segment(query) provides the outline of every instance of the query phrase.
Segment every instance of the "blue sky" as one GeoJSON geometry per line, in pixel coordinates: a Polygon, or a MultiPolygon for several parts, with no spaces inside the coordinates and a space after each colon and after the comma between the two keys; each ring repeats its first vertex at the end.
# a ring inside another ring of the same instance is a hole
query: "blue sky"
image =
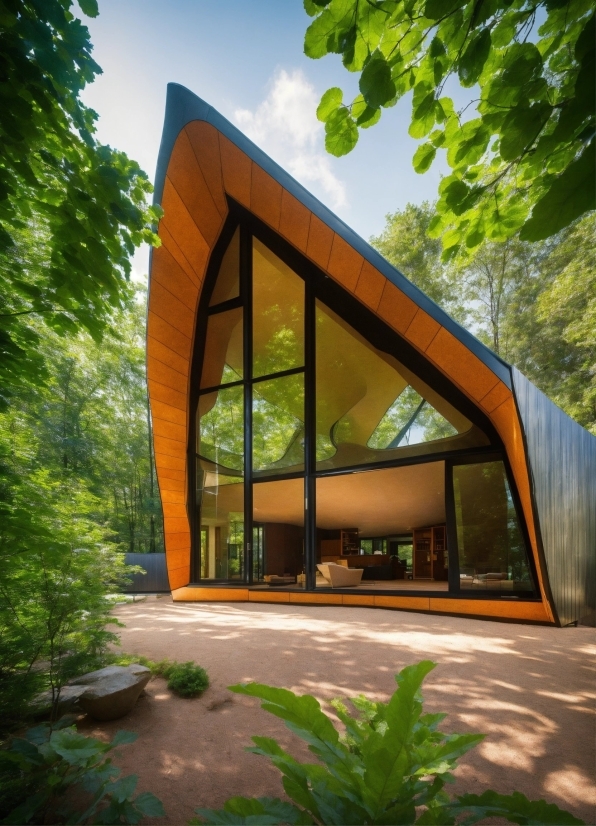
{"type": "MultiPolygon", "coordinates": [[[[96,19],[85,18],[94,46],[94,57],[104,72],[84,93],[83,100],[99,113],[98,139],[126,152],[138,161],[153,180],[162,127],[167,82],[180,82],[220,111],[367,240],[382,230],[386,214],[415,201],[434,200],[444,163],[439,160],[426,175],[416,175],[410,161],[417,145],[408,135],[410,100],[384,111],[379,125],[362,133],[356,149],[345,158],[335,159],[325,153],[323,128],[313,113],[322,93],[331,86],[341,86],[350,100],[357,92],[357,77],[346,72],[337,55],[315,61],[303,56],[303,36],[309,20],[298,0],[99,0],[100,14],[96,19]]],[[[141,251],[134,260],[137,276],[147,271],[147,251],[141,251]]]]}

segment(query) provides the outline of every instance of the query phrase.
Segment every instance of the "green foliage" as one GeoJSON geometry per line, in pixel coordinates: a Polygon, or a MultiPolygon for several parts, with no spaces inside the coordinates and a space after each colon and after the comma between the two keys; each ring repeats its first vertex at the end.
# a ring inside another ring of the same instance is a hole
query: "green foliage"
{"type": "Polygon", "coordinates": [[[553,236],[596,206],[595,179],[595,14],[591,0],[560,2],[450,0],[316,0],[305,0],[305,10],[313,20],[305,33],[304,54],[315,59],[331,53],[340,54],[346,70],[358,73],[360,94],[352,103],[344,103],[342,90],[336,88],[326,91],[316,114],[325,123],[327,151],[337,156],[350,152],[358,140],[358,130],[374,124],[385,109],[412,92],[411,137],[425,140],[414,153],[414,167],[419,174],[428,171],[439,149],[445,150],[452,172],[440,182],[437,215],[429,230],[433,238],[443,237],[445,260],[477,246],[485,239],[503,241],[516,235],[533,242],[553,236]],[[465,88],[474,88],[473,100],[457,112],[451,98],[444,95],[445,85],[453,76],[465,88]]]}
{"type": "MultiPolygon", "coordinates": [[[[115,307],[121,304],[130,270],[130,255],[142,242],[159,243],[151,227],[159,215],[159,209],[147,206],[146,199],[152,188],[144,172],[124,154],[96,142],[94,135],[97,114],[82,104],[78,95],[101,70],[92,58],[88,31],[72,13],[70,0],[1,0],[0,5],[0,49],[3,81],[0,111],[0,137],[3,152],[0,161],[0,406],[4,407],[15,389],[43,377],[43,363],[35,351],[38,335],[27,322],[32,314],[63,335],[82,327],[99,340],[115,307]]],[[[95,0],[80,3],[82,11],[93,16],[98,13],[95,0]]]]}
{"type": "Polygon", "coordinates": [[[263,708],[283,720],[289,729],[307,743],[317,763],[302,763],[286,752],[271,738],[253,737],[254,746],[248,750],[266,757],[282,772],[284,791],[294,804],[271,798],[249,799],[236,796],[227,801],[223,810],[195,809],[201,820],[190,821],[195,824],[435,824],[476,823],[488,817],[500,817],[517,824],[580,824],[575,817],[544,801],[530,801],[521,794],[503,795],[490,791],[480,795],[464,795],[451,799],[443,788],[453,780],[451,773],[458,759],[482,740],[484,735],[445,734],[438,729],[446,714],[424,714],[420,689],[425,676],[436,666],[429,660],[403,669],[396,677],[398,687],[388,703],[372,702],[361,696],[351,701],[357,713],[352,716],[342,702],[334,701],[334,708],[346,731],[342,738],[328,716],[323,713],[317,700],[310,695],[298,696],[288,690],[255,683],[232,686],[231,691],[261,699],[263,708]]]}
{"type": "Polygon", "coordinates": [[[171,671],[178,663],[167,659],[156,661],[152,660],[142,655],[132,655],[120,652],[117,653],[113,652],[106,659],[110,664],[124,666],[132,664],[140,664],[150,669],[153,676],[161,676],[167,679],[171,671]]]}
{"type": "Polygon", "coordinates": [[[168,680],[168,688],[183,697],[195,697],[202,693],[209,685],[209,678],[205,669],[197,665],[191,661],[173,664],[165,670],[164,675],[168,680]]]}
{"type": "Polygon", "coordinates": [[[26,732],[24,736],[12,738],[8,748],[0,750],[0,823],[12,824],[45,823],[49,817],[51,823],[137,824],[142,818],[164,816],[162,804],[153,794],[146,792],[133,797],[138,778],[134,775],[119,778],[120,771],[105,755],[116,747],[134,742],[137,735],[120,730],[110,744],[79,734],[69,718],[64,718],[52,727],[46,723],[26,732]],[[85,807],[81,813],[81,799],[85,807]],[[72,805],[75,794],[77,805],[72,805]]]}

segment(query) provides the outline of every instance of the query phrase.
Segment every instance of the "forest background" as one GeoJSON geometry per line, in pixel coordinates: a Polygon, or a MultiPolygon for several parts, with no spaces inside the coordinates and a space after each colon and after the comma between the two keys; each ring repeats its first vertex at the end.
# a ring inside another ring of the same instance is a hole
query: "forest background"
{"type": "MultiPolygon", "coordinates": [[[[159,243],[152,231],[161,213],[146,205],[151,189],[146,174],[123,154],[99,143],[95,136],[96,114],[82,104],[79,95],[99,70],[92,58],[88,32],[71,12],[70,0],[0,0],[3,71],[16,82],[4,85],[0,124],[4,160],[0,168],[0,565],[0,702],[6,718],[15,716],[44,680],[57,690],[72,672],[99,662],[113,636],[105,630],[110,606],[104,595],[119,590],[125,578],[123,552],[163,552],[162,518],[154,470],[145,380],[145,321],[146,283],[130,281],[130,256],[141,243],[159,243]],[[49,664],[49,672],[33,668],[41,660],[49,664]]],[[[436,214],[435,204],[424,202],[391,213],[371,243],[413,282],[503,358],[516,366],[579,423],[596,434],[596,218],[590,213],[546,239],[530,243],[514,236],[502,241],[487,240],[445,262],[441,241],[426,234],[436,214]]],[[[96,0],[79,0],[83,14],[97,15],[96,0]]]]}

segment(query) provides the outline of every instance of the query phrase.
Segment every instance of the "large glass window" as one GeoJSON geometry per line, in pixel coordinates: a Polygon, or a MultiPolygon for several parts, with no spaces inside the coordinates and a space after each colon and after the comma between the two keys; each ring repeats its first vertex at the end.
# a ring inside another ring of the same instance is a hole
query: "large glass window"
{"type": "Polygon", "coordinates": [[[272,473],[279,472],[302,471],[304,466],[304,373],[299,373],[272,379],[260,381],[253,384],[253,469],[255,473],[263,472],[272,473]]]}
{"type": "Polygon", "coordinates": [[[304,366],[304,281],[257,239],[253,239],[253,376],[258,377],[304,366]]]}
{"type": "Polygon", "coordinates": [[[488,440],[469,420],[392,356],[375,348],[350,326],[321,302],[317,300],[315,313],[316,329],[316,426],[317,464],[320,469],[342,467],[393,459],[402,456],[422,454],[487,444],[488,440]]]}
{"type": "Polygon", "coordinates": [[[199,399],[197,429],[196,502],[200,538],[200,569],[202,579],[242,580],[244,576],[244,452],[243,391],[242,385],[204,394],[199,399]]]}
{"type": "Polygon", "coordinates": [[[215,285],[210,300],[210,306],[214,306],[229,300],[236,298],[240,295],[240,230],[237,228],[225,253],[222,260],[215,285]]]}
{"type": "Polygon", "coordinates": [[[228,311],[210,315],[208,319],[206,340],[201,381],[201,388],[213,387],[238,381],[243,378],[243,308],[239,307],[228,311]]]}
{"type": "Polygon", "coordinates": [[[526,546],[521,532],[504,467],[502,461],[490,461],[453,467],[453,477],[460,575],[460,585],[461,589],[478,590],[533,591],[526,546]]]}
{"type": "Polygon", "coordinates": [[[304,478],[267,482],[260,482],[253,485],[253,517],[255,527],[253,531],[253,577],[256,584],[261,583],[271,587],[282,584],[291,587],[304,587],[305,581],[304,528],[304,478]]]}

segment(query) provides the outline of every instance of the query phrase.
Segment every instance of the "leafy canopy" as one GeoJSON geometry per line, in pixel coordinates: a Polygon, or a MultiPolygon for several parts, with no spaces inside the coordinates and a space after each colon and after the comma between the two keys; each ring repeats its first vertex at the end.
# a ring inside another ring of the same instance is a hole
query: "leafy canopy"
{"type": "Polygon", "coordinates": [[[285,751],[272,738],[252,737],[255,746],[248,750],[266,757],[282,772],[284,792],[294,803],[279,799],[233,797],[226,802],[223,810],[195,809],[201,819],[190,823],[227,824],[377,824],[474,824],[488,817],[499,817],[518,824],[577,824],[582,822],[546,801],[529,801],[523,794],[501,795],[488,790],[481,795],[468,794],[451,799],[444,790],[458,759],[482,740],[483,734],[445,734],[438,729],[446,714],[424,714],[420,689],[425,676],[436,666],[429,660],[403,669],[396,677],[398,687],[388,703],[372,702],[361,696],[352,700],[357,715],[351,716],[342,701],[333,702],[337,715],[345,727],[345,737],[340,735],[315,698],[309,695],[299,696],[288,690],[255,683],[232,686],[231,691],[261,699],[263,708],[283,720],[288,728],[306,742],[317,762],[303,764],[285,751]]]}
{"type": "Polygon", "coordinates": [[[358,73],[360,94],[351,102],[344,102],[341,88],[331,88],[323,95],[316,115],[325,123],[327,151],[339,157],[355,147],[361,129],[368,128],[380,120],[381,112],[412,91],[411,137],[423,141],[414,154],[413,165],[419,174],[429,170],[438,149],[445,150],[451,173],[440,182],[437,214],[429,229],[431,236],[443,238],[445,260],[462,249],[476,247],[485,238],[499,242],[519,233],[523,240],[536,241],[552,236],[595,206],[595,20],[593,0],[347,0],[304,0],[305,11],[314,19],[305,33],[305,55],[316,59],[330,53],[340,54],[347,71],[358,73]],[[472,92],[472,102],[459,112],[444,88],[452,76],[472,92]]]}
{"type": "MultiPolygon", "coordinates": [[[[0,405],[4,405],[15,386],[40,373],[40,361],[34,356],[37,337],[22,320],[32,313],[63,334],[83,327],[99,340],[114,307],[119,306],[130,269],[130,256],[142,242],[159,243],[151,227],[159,216],[159,208],[147,207],[146,198],[152,187],[145,173],[123,153],[98,143],[94,137],[96,113],[81,103],[79,94],[101,70],[92,58],[88,29],[71,13],[72,0],[0,0],[0,143],[2,147],[0,155],[0,405]]],[[[98,15],[97,0],[79,0],[82,12],[91,16],[98,15]]]]}

